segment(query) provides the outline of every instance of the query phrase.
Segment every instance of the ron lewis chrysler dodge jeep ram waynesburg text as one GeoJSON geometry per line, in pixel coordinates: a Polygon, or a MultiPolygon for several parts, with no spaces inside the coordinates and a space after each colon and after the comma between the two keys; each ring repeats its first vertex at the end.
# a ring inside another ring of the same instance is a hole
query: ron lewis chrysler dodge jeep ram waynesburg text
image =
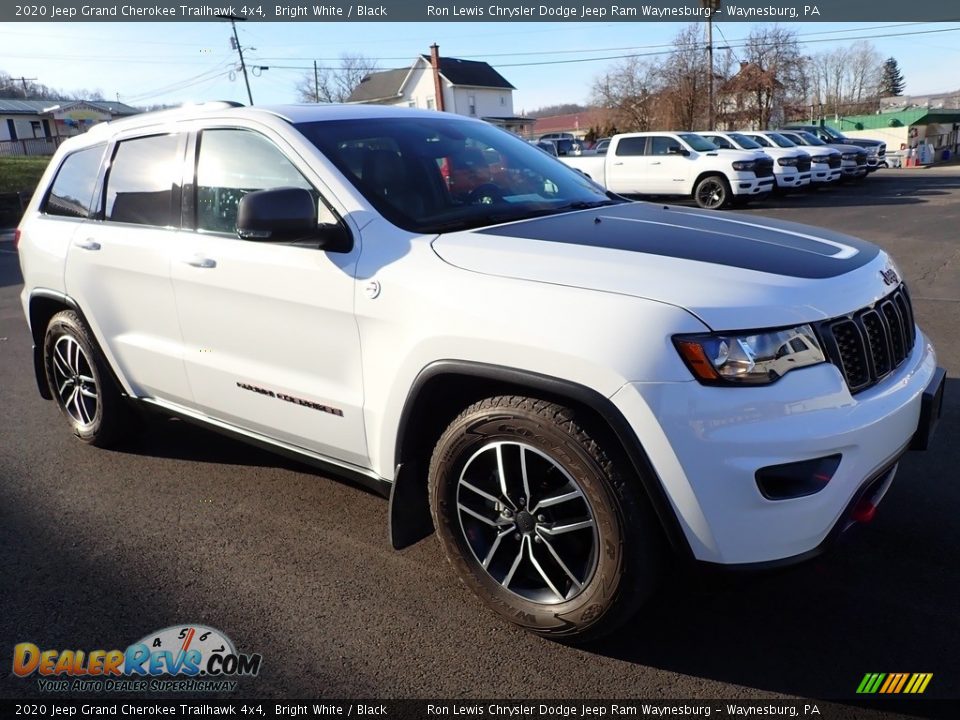
{"type": "Polygon", "coordinates": [[[41,394],[56,401],[75,435],[97,446],[120,442],[136,409],[154,408],[347,474],[390,495],[390,535],[397,548],[436,532],[459,577],[493,610],[530,631],[582,640],[608,632],[631,615],[677,557],[721,565],[758,565],[808,557],[854,521],[867,519],[890,485],[903,451],[925,447],[939,413],[944,377],[929,341],[914,322],[909,292],[888,254],[865,241],[792,223],[625,201],[530,144],[483,122],[436,112],[365,106],[247,108],[217,104],[111,121],[64,143],[52,160],[18,230],[24,306],[35,344],[35,370],[41,394]]]}

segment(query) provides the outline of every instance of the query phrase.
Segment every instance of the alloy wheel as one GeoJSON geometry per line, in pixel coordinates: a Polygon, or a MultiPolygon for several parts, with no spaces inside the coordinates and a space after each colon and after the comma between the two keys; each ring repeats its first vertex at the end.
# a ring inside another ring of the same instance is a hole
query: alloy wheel
{"type": "Polygon", "coordinates": [[[529,601],[556,605],[576,597],[589,582],[598,564],[598,531],[591,506],[576,480],[556,461],[538,449],[521,442],[501,441],[487,444],[469,458],[459,476],[456,498],[460,529],[475,559],[488,575],[506,590],[529,601]]]}

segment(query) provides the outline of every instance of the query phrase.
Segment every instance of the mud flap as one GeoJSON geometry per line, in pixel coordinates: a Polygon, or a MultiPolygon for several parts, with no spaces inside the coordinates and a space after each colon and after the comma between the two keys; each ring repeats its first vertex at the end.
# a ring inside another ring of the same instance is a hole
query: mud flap
{"type": "Polygon", "coordinates": [[[421,481],[413,467],[400,464],[397,469],[390,493],[388,515],[388,530],[392,547],[396,550],[401,550],[411,546],[435,532],[429,506],[429,501],[426,482],[421,481]]]}

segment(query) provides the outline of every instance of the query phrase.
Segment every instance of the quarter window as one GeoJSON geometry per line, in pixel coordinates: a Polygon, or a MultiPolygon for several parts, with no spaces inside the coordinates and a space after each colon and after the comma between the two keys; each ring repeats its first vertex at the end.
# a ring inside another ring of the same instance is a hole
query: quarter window
{"type": "Polygon", "coordinates": [[[112,221],[155,226],[171,226],[179,223],[174,219],[173,208],[174,189],[179,194],[179,180],[182,166],[181,137],[177,135],[158,135],[122,141],[118,144],[111,166],[107,183],[105,219],[112,221]]]}
{"type": "Polygon", "coordinates": [[[44,212],[50,215],[80,218],[90,218],[93,196],[98,176],[99,169],[105,146],[101,145],[76,152],[66,158],[60,168],[45,204],[44,212]]]}
{"type": "Polygon", "coordinates": [[[307,189],[319,197],[311,185],[279,149],[263,136],[251,131],[235,129],[211,129],[201,133],[196,175],[196,226],[198,230],[235,234],[239,200],[249,192],[273,188],[292,187],[307,189]]]}

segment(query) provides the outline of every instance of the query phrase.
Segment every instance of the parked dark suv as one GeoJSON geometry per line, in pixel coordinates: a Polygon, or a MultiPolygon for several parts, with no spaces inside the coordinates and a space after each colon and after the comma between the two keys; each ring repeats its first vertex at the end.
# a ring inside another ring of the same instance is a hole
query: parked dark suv
{"type": "Polygon", "coordinates": [[[852,145],[865,149],[867,154],[867,163],[868,173],[885,166],[886,144],[882,141],[863,138],[851,138],[844,135],[837,130],[828,126],[796,124],[790,124],[781,128],[787,130],[801,130],[813,134],[828,145],[852,145]]]}

